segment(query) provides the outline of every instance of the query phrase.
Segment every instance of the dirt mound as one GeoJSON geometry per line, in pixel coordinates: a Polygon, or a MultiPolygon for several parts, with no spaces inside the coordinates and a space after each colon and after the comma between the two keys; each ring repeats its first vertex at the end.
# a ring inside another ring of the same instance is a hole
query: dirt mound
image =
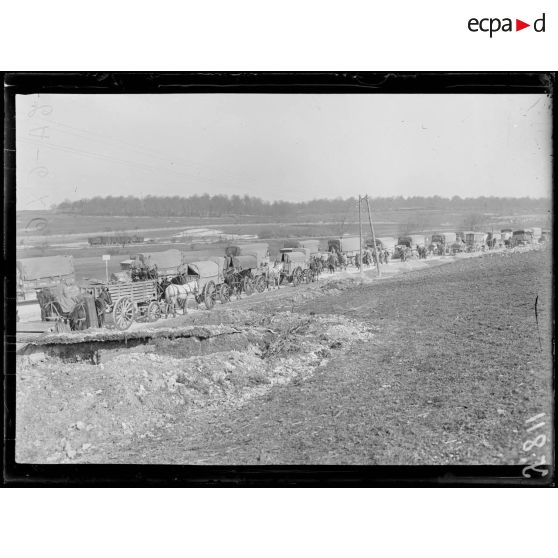
{"type": "Polygon", "coordinates": [[[67,364],[44,356],[30,360],[18,370],[17,389],[18,416],[17,459],[23,462],[86,462],[110,455],[114,447],[122,448],[132,444],[138,439],[155,437],[167,429],[173,429],[177,418],[182,418],[184,414],[212,406],[238,406],[252,398],[266,393],[272,386],[307,379],[336,351],[348,349],[352,343],[372,340],[373,331],[354,320],[335,316],[305,316],[288,311],[263,316],[247,309],[241,316],[235,311],[236,323],[244,322],[243,330],[252,340],[233,349],[203,354],[192,354],[193,348],[183,339],[156,340],[155,345],[147,345],[137,351],[117,352],[116,356],[97,366],[84,363],[67,364]],[[37,416],[38,408],[44,416],[37,416]]]}

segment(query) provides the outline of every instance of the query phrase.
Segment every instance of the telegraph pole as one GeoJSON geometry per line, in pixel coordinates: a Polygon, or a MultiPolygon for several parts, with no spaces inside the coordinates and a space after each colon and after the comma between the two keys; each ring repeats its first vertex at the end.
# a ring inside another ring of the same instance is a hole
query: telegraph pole
{"type": "Polygon", "coordinates": [[[381,273],[377,248],[374,229],[371,216],[371,211],[370,207],[369,198],[367,194],[364,198],[366,200],[368,212],[369,222],[372,234],[373,243],[374,247],[374,252],[376,260],[377,272],[379,278],[381,273]]]}
{"type": "Polygon", "coordinates": [[[362,231],[361,208],[361,204],[362,198],[360,194],[359,195],[358,205],[359,221],[359,253],[360,251],[359,257],[359,261],[360,265],[359,270],[361,278],[363,276],[362,253],[362,231]]]}

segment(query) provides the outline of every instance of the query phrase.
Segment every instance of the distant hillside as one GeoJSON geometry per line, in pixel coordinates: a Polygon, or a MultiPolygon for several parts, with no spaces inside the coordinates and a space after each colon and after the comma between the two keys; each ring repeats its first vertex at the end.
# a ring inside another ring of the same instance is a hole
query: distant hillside
{"type": "MultiPolygon", "coordinates": [[[[177,197],[148,196],[144,198],[132,197],[98,197],[73,201],[65,201],[57,206],[56,211],[80,215],[125,216],[148,216],[171,217],[181,216],[200,217],[223,217],[229,215],[249,215],[279,218],[299,214],[311,215],[342,214],[355,211],[358,203],[356,198],[318,199],[306,202],[296,202],[280,201],[268,202],[255,197],[233,195],[229,196],[220,195],[210,196],[206,194],[201,196],[177,197]]],[[[451,198],[433,197],[399,197],[370,198],[375,212],[406,210],[435,210],[461,213],[465,212],[496,213],[536,213],[547,210],[552,203],[546,198],[513,198],[491,197],[463,198],[456,196],[451,198]]]]}

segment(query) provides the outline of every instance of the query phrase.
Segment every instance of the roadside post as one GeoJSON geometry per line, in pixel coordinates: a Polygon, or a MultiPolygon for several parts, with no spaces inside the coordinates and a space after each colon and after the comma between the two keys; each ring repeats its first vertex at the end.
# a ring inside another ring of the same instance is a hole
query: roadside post
{"type": "Polygon", "coordinates": [[[106,273],[106,281],[108,284],[109,279],[108,270],[108,262],[111,258],[110,254],[104,254],[106,255],[102,255],[102,260],[105,261],[106,273]]]}
{"type": "Polygon", "coordinates": [[[377,249],[375,234],[373,225],[372,221],[370,204],[368,195],[365,195],[364,200],[365,198],[367,206],[369,222],[371,230],[374,247],[374,252],[376,259],[377,273],[378,277],[381,277],[381,273],[379,261],[379,257],[377,249]]]}
{"type": "Polygon", "coordinates": [[[362,255],[362,231],[361,208],[361,203],[362,199],[360,195],[359,196],[358,206],[359,218],[359,265],[360,263],[359,270],[360,276],[362,279],[363,274],[362,255]]]}

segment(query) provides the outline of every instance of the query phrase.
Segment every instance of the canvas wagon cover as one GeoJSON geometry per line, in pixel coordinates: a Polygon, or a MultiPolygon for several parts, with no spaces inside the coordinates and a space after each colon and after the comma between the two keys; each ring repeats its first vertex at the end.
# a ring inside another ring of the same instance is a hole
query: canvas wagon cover
{"type": "Polygon", "coordinates": [[[310,250],[311,253],[315,253],[319,252],[319,249],[320,241],[316,239],[309,239],[307,240],[299,241],[300,247],[311,249],[310,250]]]}
{"type": "Polygon", "coordinates": [[[63,313],[70,313],[81,299],[81,292],[78,286],[74,285],[69,286],[65,285],[57,285],[55,286],[43,289],[44,292],[49,294],[51,298],[59,304],[63,313]]]}
{"type": "Polygon", "coordinates": [[[456,237],[457,239],[456,233],[446,232],[442,233],[436,233],[432,235],[432,242],[441,242],[448,245],[453,243],[456,242],[456,237]]]}
{"type": "Polygon", "coordinates": [[[484,242],[485,238],[485,233],[475,232],[467,232],[466,235],[466,241],[469,242],[484,242]]]}
{"type": "Polygon", "coordinates": [[[151,266],[156,265],[159,271],[179,268],[178,267],[182,264],[182,255],[180,251],[176,249],[171,249],[161,252],[141,253],[138,255],[141,263],[146,266],[151,266]]]}
{"type": "Polygon", "coordinates": [[[53,277],[64,277],[74,274],[74,265],[72,256],[46,256],[48,257],[29,258],[17,260],[17,266],[23,280],[28,281],[53,277]]]}
{"type": "Polygon", "coordinates": [[[217,278],[219,271],[219,265],[215,261],[211,261],[202,261],[192,262],[187,264],[188,274],[190,275],[194,274],[199,276],[201,278],[217,278]]]}
{"type": "Polygon", "coordinates": [[[236,269],[240,269],[244,270],[249,269],[255,269],[258,267],[257,263],[257,259],[255,255],[239,255],[241,256],[236,256],[232,258],[233,267],[236,269]]]}
{"type": "Polygon", "coordinates": [[[426,238],[425,235],[409,235],[411,239],[413,245],[415,245],[424,246],[426,242],[426,238]]]}
{"type": "Polygon", "coordinates": [[[328,251],[333,247],[339,251],[343,252],[356,251],[360,250],[360,237],[356,236],[351,237],[343,237],[341,238],[328,240],[328,251]]]}
{"type": "Polygon", "coordinates": [[[214,257],[210,257],[209,260],[216,263],[218,267],[219,276],[222,276],[223,272],[227,265],[227,258],[223,256],[216,256],[214,257]]]}
{"type": "MultiPolygon", "coordinates": [[[[390,237],[376,237],[376,243],[381,249],[385,250],[392,251],[398,243],[396,238],[390,237]]],[[[372,237],[368,237],[366,241],[366,246],[363,246],[363,249],[367,247],[369,248],[373,248],[373,242],[372,237]]]]}
{"type": "Polygon", "coordinates": [[[266,243],[252,243],[250,244],[236,245],[232,245],[226,248],[225,252],[226,256],[235,256],[252,255],[256,255],[260,258],[264,258],[267,254],[270,246],[266,243]]]}
{"type": "Polygon", "coordinates": [[[307,261],[307,255],[303,252],[298,251],[295,251],[291,252],[286,252],[282,254],[282,258],[284,262],[303,263],[307,261]]]}

